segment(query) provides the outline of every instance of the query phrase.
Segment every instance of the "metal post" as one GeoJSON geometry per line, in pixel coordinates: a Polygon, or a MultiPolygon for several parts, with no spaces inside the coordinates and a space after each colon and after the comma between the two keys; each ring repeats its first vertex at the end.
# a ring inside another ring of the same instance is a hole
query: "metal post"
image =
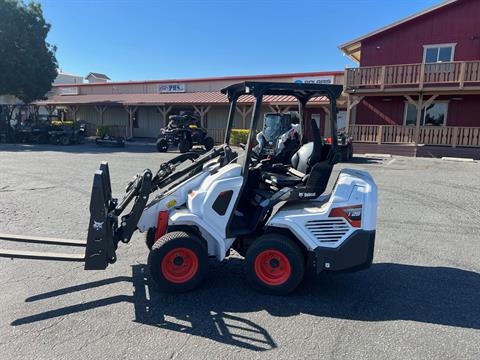
{"type": "Polygon", "coordinates": [[[243,166],[242,173],[246,177],[248,173],[249,165],[250,165],[248,160],[251,158],[251,154],[253,146],[252,145],[256,134],[255,134],[257,127],[258,118],[260,115],[263,97],[263,93],[255,95],[256,97],[252,114],[250,129],[247,141],[246,148],[246,153],[245,160],[243,166]]]}
{"type": "Polygon", "coordinates": [[[423,106],[423,94],[419,94],[419,98],[416,106],[417,106],[416,126],[415,133],[415,146],[417,149],[420,133],[420,125],[422,112],[423,106]]]}
{"type": "Polygon", "coordinates": [[[330,116],[331,128],[332,146],[335,150],[337,148],[338,144],[337,123],[337,113],[336,102],[336,98],[332,96],[329,96],[330,104],[330,116]]]}
{"type": "Polygon", "coordinates": [[[229,113],[227,123],[227,127],[225,133],[225,138],[224,143],[228,145],[230,140],[230,133],[233,126],[236,110],[237,97],[235,97],[235,98],[231,100],[229,113]]]}
{"type": "Polygon", "coordinates": [[[300,130],[302,135],[301,138],[301,144],[303,145],[307,143],[306,130],[306,105],[307,101],[304,99],[298,99],[299,114],[300,120],[300,130]]]}

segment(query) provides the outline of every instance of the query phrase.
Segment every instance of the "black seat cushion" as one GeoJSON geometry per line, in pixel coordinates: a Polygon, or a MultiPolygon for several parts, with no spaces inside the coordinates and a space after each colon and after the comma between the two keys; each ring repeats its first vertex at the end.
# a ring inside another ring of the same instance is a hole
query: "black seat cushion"
{"type": "Polygon", "coordinates": [[[314,150],[314,143],[310,142],[302,146],[292,157],[291,161],[292,167],[299,171],[306,174],[308,172],[310,165],[310,159],[314,150]]]}
{"type": "Polygon", "coordinates": [[[271,184],[279,188],[286,187],[294,186],[299,184],[302,182],[302,178],[292,175],[286,174],[282,174],[270,172],[267,172],[263,174],[263,179],[266,183],[271,184]]]}

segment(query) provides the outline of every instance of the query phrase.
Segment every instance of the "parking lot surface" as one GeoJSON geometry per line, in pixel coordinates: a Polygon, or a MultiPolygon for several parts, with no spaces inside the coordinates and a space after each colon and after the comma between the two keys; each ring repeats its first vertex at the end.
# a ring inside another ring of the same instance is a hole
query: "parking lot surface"
{"type": "MultiPolygon", "coordinates": [[[[378,223],[374,263],[370,269],[357,273],[307,278],[295,293],[287,297],[275,297],[258,294],[248,287],[244,278],[241,258],[234,255],[221,264],[212,263],[205,285],[196,291],[179,295],[166,295],[156,292],[146,268],[147,249],[140,234],[136,234],[128,245],[120,244],[117,263],[102,271],[84,272],[80,263],[0,259],[0,358],[5,359],[197,359],[216,358],[255,359],[259,358],[360,359],[480,359],[480,163],[462,163],[426,159],[366,157],[356,157],[352,163],[337,165],[336,171],[344,167],[364,168],[371,173],[379,186],[378,223]]],[[[127,181],[146,167],[153,169],[173,155],[156,153],[152,146],[128,144],[125,149],[100,148],[88,144],[72,147],[0,145],[0,233],[23,234],[85,239],[88,221],[88,207],[93,174],[101,160],[109,160],[114,195],[121,197],[127,181]]],[[[0,247],[27,249],[25,245],[0,243],[0,247]]]]}

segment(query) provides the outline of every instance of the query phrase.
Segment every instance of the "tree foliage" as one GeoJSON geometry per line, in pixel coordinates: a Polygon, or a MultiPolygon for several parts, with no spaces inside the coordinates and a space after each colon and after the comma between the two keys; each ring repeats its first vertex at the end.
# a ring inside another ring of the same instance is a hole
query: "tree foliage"
{"type": "Polygon", "coordinates": [[[9,94],[17,97],[26,103],[43,98],[50,89],[57,74],[57,61],[55,57],[56,48],[45,41],[51,26],[44,19],[40,3],[31,2],[26,4],[21,0],[0,0],[0,94],[9,94]]]}

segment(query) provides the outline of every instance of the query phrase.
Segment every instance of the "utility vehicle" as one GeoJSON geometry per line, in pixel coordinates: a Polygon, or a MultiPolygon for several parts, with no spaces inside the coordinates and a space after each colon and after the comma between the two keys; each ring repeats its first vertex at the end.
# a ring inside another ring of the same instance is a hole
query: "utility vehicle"
{"type": "Polygon", "coordinates": [[[316,273],[352,271],[368,268],[372,264],[376,227],[377,189],[374,181],[368,173],[360,170],[344,169],[340,171],[329,194],[325,193],[333,168],[339,157],[336,132],[336,100],[343,88],[335,85],[264,82],[245,82],[229,86],[222,91],[231,102],[224,144],[202,155],[188,152],[162,164],[156,174],[147,169],[133,178],[126,188],[126,195],[119,201],[112,197],[108,164],[103,163],[94,176],[90,207],[90,219],[87,241],[35,238],[7,235],[0,236],[7,240],[86,246],[85,255],[51,254],[0,250],[0,255],[10,257],[84,261],[86,270],[104,269],[115,260],[118,243],[129,242],[135,230],[146,233],[147,245],[151,247],[148,260],[151,276],[161,291],[180,292],[194,289],[204,280],[208,266],[208,258],[224,261],[232,248],[245,257],[245,276],[257,290],[272,294],[285,294],[294,290],[302,280],[307,269],[314,269],[316,273]],[[332,143],[326,145],[320,135],[315,121],[311,122],[313,142],[307,143],[303,136],[300,149],[292,156],[290,165],[276,164],[254,158],[252,149],[263,98],[267,95],[283,95],[295,97],[298,101],[301,126],[305,126],[305,107],[310,98],[324,96],[330,100],[332,143]],[[255,99],[248,140],[243,154],[238,155],[228,146],[238,99],[242,95],[252,95],[255,99]],[[123,214],[129,205],[133,204],[127,214],[123,214]]]}
{"type": "Polygon", "coordinates": [[[68,124],[66,124],[60,121],[52,122],[51,130],[48,132],[49,136],[49,142],[52,144],[58,145],[81,144],[85,143],[86,127],[87,125],[83,122],[75,122],[68,124]]]}
{"type": "Polygon", "coordinates": [[[169,122],[166,128],[161,129],[161,132],[156,142],[156,147],[159,152],[166,152],[170,146],[178,146],[179,152],[184,153],[190,151],[193,145],[203,145],[206,151],[208,151],[212,149],[214,145],[214,139],[207,134],[207,130],[201,127],[200,122],[196,117],[188,114],[183,115],[171,115],[169,118],[169,122]]]}
{"type": "Polygon", "coordinates": [[[12,138],[14,142],[23,143],[28,143],[45,144],[49,142],[49,132],[52,128],[51,121],[56,118],[56,116],[48,115],[39,115],[31,114],[31,116],[23,121],[17,120],[10,121],[11,133],[12,138]],[[15,125],[11,125],[13,121],[15,125]]]}

